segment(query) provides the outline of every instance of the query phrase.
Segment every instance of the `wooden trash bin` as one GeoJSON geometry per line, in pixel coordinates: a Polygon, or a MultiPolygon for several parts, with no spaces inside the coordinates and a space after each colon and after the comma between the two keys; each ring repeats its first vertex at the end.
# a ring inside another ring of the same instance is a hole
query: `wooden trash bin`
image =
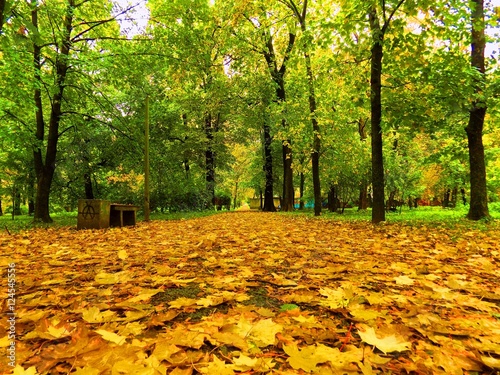
{"type": "Polygon", "coordinates": [[[111,227],[135,226],[136,222],[136,213],[139,208],[138,206],[123,204],[111,204],[110,209],[110,220],[109,222],[111,227]]]}
{"type": "Polygon", "coordinates": [[[92,200],[86,199],[80,199],[78,202],[78,206],[77,229],[97,229],[108,228],[110,224],[110,201],[105,200],[93,199],[92,200]]]}

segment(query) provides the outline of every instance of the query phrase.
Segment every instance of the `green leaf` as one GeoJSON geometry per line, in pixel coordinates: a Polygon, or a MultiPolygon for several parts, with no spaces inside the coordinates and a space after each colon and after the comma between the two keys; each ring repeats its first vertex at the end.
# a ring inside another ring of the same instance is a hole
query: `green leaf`
{"type": "Polygon", "coordinates": [[[283,312],[292,310],[296,309],[300,309],[298,308],[300,307],[294,304],[284,304],[280,306],[280,311],[283,312]]]}

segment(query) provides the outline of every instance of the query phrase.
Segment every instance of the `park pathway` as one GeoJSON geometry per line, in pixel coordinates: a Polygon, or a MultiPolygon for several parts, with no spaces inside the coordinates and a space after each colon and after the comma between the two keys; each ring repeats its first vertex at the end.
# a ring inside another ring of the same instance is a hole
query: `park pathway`
{"type": "MultiPolygon", "coordinates": [[[[3,269],[2,290],[8,291],[8,270],[15,267],[15,323],[10,325],[7,314],[10,307],[6,299],[0,330],[0,347],[10,347],[9,331],[16,333],[15,360],[18,370],[32,368],[30,374],[219,374],[382,374],[462,374],[468,372],[491,374],[500,369],[500,233],[495,231],[471,229],[465,224],[454,229],[418,227],[390,224],[375,227],[365,222],[352,223],[285,214],[250,212],[228,212],[198,219],[141,223],[134,227],[78,231],[74,228],[40,229],[11,235],[0,233],[0,263],[3,269]]],[[[7,358],[0,358],[0,374],[12,371],[7,358]]]]}

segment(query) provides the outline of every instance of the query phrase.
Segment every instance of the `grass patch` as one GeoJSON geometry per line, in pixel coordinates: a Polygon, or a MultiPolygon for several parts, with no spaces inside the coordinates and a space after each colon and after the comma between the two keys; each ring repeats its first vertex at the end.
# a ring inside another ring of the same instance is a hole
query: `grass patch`
{"type": "MultiPolygon", "coordinates": [[[[149,216],[151,220],[184,220],[200,218],[217,214],[229,211],[216,211],[208,210],[206,211],[180,212],[158,213],[153,213],[149,216]]],[[[143,213],[139,211],[138,216],[138,220],[143,220],[143,213]]]]}
{"type": "MultiPolygon", "coordinates": [[[[63,227],[77,227],[78,211],[67,212],[61,211],[63,212],[51,213],[52,223],[35,223],[33,220],[33,216],[25,215],[21,215],[13,217],[9,214],[0,216],[0,231],[6,231],[10,233],[14,233],[28,230],[36,228],[63,227]]],[[[194,212],[157,213],[153,213],[149,216],[151,220],[185,220],[199,218],[217,214],[225,211],[196,211],[194,212]]],[[[137,221],[143,221],[144,218],[141,210],[137,216],[137,221]]]]}
{"type": "Polygon", "coordinates": [[[242,302],[243,305],[251,305],[259,307],[278,309],[282,304],[279,300],[275,298],[268,295],[268,291],[262,287],[249,288],[247,293],[251,298],[242,302]]]}
{"type": "Polygon", "coordinates": [[[199,298],[202,291],[197,284],[191,283],[184,287],[170,288],[167,289],[163,292],[158,293],[152,297],[150,303],[154,306],[164,303],[167,303],[175,300],[179,298],[187,298],[194,299],[199,298]]]}
{"type": "Polygon", "coordinates": [[[21,215],[13,217],[9,213],[8,215],[0,216],[0,230],[11,232],[17,232],[24,231],[36,228],[61,227],[68,226],[76,226],[77,218],[77,212],[60,212],[51,214],[53,221],[52,223],[35,223],[33,220],[33,216],[25,215],[21,215]]]}
{"type": "MultiPolygon", "coordinates": [[[[389,224],[401,224],[418,227],[451,228],[463,227],[478,230],[488,230],[500,226],[500,203],[490,203],[489,208],[491,220],[470,221],[466,217],[469,207],[464,205],[453,209],[447,209],[440,207],[421,206],[416,209],[411,209],[404,207],[396,212],[386,212],[386,222],[389,224]]],[[[320,219],[335,220],[353,223],[367,222],[371,222],[371,209],[363,211],[358,211],[357,208],[347,208],[343,214],[330,212],[324,209],[320,219]]],[[[289,212],[280,214],[284,215],[301,216],[314,218],[314,212],[311,210],[289,212]]]]}

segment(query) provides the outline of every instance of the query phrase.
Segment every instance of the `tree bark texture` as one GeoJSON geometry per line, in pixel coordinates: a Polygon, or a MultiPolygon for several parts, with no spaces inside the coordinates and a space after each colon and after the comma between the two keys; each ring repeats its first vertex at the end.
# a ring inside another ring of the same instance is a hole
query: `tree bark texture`
{"type": "MultiPolygon", "coordinates": [[[[36,110],[36,138],[38,143],[34,150],[35,169],[37,177],[37,187],[34,217],[34,221],[51,222],[49,210],[49,200],[50,192],[56,165],[57,151],[57,147],[59,136],[59,128],[62,112],[62,103],[66,77],[69,65],[68,61],[71,45],[71,33],[72,27],[74,2],[71,0],[68,3],[66,14],[63,19],[63,34],[62,41],[59,46],[59,53],[56,57],[55,64],[55,91],[52,97],[47,140],[45,152],[45,160],[43,160],[42,150],[45,132],[45,123],[43,115],[43,111],[41,90],[37,87],[34,91],[34,95],[36,110]]],[[[35,81],[43,88],[40,72],[41,66],[41,48],[35,42],[33,51],[35,75],[35,81]]],[[[34,27],[38,29],[38,17],[37,6],[35,3],[32,13],[32,22],[34,27]]]]}
{"type": "MultiPolygon", "coordinates": [[[[285,84],[284,78],[286,71],[286,66],[293,48],[296,37],[294,33],[289,34],[288,44],[286,48],[281,66],[278,67],[276,54],[274,50],[273,41],[269,31],[266,37],[266,51],[263,53],[272,79],[276,86],[276,100],[280,103],[285,103],[286,99],[285,84]]],[[[283,172],[283,192],[281,210],[286,212],[293,211],[294,207],[293,169],[292,168],[293,163],[291,143],[291,139],[283,139],[282,144],[283,172]]],[[[282,120],[282,127],[286,129],[287,123],[284,117],[282,120]]]]}
{"type": "Polygon", "coordinates": [[[372,169],[373,200],[372,209],[372,222],[376,224],[385,221],[385,207],[384,202],[385,198],[384,189],[384,179],[383,146],[381,122],[382,117],[381,94],[381,81],[382,69],[383,47],[383,33],[380,27],[377,11],[374,7],[369,15],[370,25],[373,41],[371,52],[371,77],[370,81],[371,91],[371,127],[372,169]]]}
{"type": "Polygon", "coordinates": [[[322,208],[322,201],[320,181],[320,172],[319,165],[321,145],[319,124],[316,115],[316,97],[314,87],[314,81],[310,56],[306,50],[305,55],[309,92],[309,107],[310,111],[313,134],[312,170],[313,187],[314,197],[314,212],[315,216],[320,216],[322,208]]]}
{"type": "MultiPolygon", "coordinates": [[[[314,84],[314,78],[312,69],[312,65],[307,42],[303,45],[307,80],[309,95],[308,95],[312,129],[313,133],[312,158],[311,156],[312,166],[312,173],[314,200],[314,212],[315,216],[321,216],[322,200],[320,183],[319,166],[321,144],[319,124],[316,115],[316,98],[314,84]]],[[[308,0],[304,0],[302,4],[302,11],[300,12],[296,4],[293,0],[289,0],[289,5],[292,10],[299,21],[303,35],[307,34],[306,18],[307,14],[308,0]]]]}
{"type": "MultiPolygon", "coordinates": [[[[369,184],[368,179],[365,175],[360,185],[359,201],[358,206],[358,210],[366,210],[368,207],[368,188],[369,184]]],[[[366,126],[368,119],[360,118],[358,121],[358,131],[360,138],[361,142],[365,142],[367,138],[366,126]]]]}
{"type": "Polygon", "coordinates": [[[263,127],[264,145],[264,165],[265,181],[264,200],[264,204],[262,210],[266,212],[275,212],[276,210],[273,199],[274,198],[273,183],[274,185],[273,172],[273,163],[272,152],[271,148],[272,138],[270,132],[270,128],[269,124],[265,123],[263,127]]]}
{"type": "Polygon", "coordinates": [[[304,210],[305,205],[304,198],[305,179],[305,176],[303,172],[300,172],[300,182],[299,189],[300,195],[299,210],[304,210]]]}
{"type": "Polygon", "coordinates": [[[471,110],[468,124],[466,130],[468,141],[470,172],[470,185],[471,191],[469,211],[467,217],[472,220],[478,220],[489,217],[486,177],[486,167],[482,134],[483,136],[484,121],[487,109],[486,104],[480,96],[483,90],[485,70],[485,56],[484,58],[485,41],[484,4],[482,0],[473,0],[472,19],[472,31],[471,64],[473,68],[477,69],[482,78],[474,80],[475,91],[478,96],[471,110]]]}
{"type": "Polygon", "coordinates": [[[84,177],[84,182],[85,198],[88,199],[94,199],[94,196],[92,182],[92,177],[90,173],[84,173],[83,179],[84,177]]]}
{"type": "Polygon", "coordinates": [[[205,151],[205,174],[207,197],[207,204],[211,206],[212,209],[215,205],[215,154],[213,150],[214,126],[211,114],[207,114],[205,118],[205,135],[207,139],[207,147],[205,151]]]}
{"type": "Polygon", "coordinates": [[[6,0],[0,0],[0,33],[2,32],[4,21],[4,16],[6,5],[6,0]]]}

